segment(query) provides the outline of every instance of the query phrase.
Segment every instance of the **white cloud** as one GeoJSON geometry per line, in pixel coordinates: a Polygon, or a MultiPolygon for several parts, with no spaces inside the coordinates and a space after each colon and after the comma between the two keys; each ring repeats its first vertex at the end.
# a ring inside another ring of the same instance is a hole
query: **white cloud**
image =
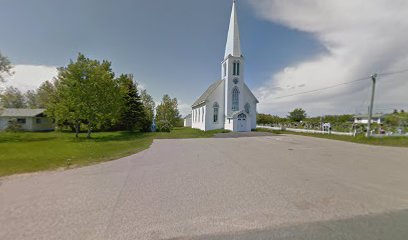
{"type": "Polygon", "coordinates": [[[191,109],[191,105],[185,103],[180,100],[179,99],[178,105],[178,109],[181,115],[184,117],[189,114],[190,114],[192,110],[191,109]]]}
{"type": "MultiPolygon", "coordinates": [[[[345,0],[341,1],[335,0],[252,0],[252,4],[262,18],[279,23],[293,29],[310,33],[327,49],[324,53],[292,66],[288,66],[277,73],[271,75],[270,79],[255,92],[260,101],[259,111],[283,115],[295,107],[303,107],[312,115],[366,111],[370,85],[369,81],[309,94],[277,99],[276,97],[289,95],[354,80],[374,73],[408,68],[408,50],[407,46],[408,32],[408,0],[345,0]]],[[[379,80],[376,101],[376,111],[390,111],[394,108],[408,108],[408,73],[399,75],[395,75],[379,80]]]]}
{"type": "Polygon", "coordinates": [[[44,82],[48,80],[52,80],[58,73],[57,68],[52,66],[36,65],[15,65],[12,70],[15,74],[7,78],[6,86],[13,86],[19,89],[24,92],[28,90],[36,89],[44,82]]]}

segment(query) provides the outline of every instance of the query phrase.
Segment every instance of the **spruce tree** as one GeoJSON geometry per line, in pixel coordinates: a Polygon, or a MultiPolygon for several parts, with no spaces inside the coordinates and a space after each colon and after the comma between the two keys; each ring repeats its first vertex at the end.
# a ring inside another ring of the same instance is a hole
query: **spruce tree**
{"type": "Polygon", "coordinates": [[[118,79],[120,83],[123,97],[123,102],[121,114],[121,117],[119,121],[119,125],[123,128],[129,131],[140,130],[142,123],[141,123],[145,116],[144,115],[145,113],[143,109],[143,104],[140,96],[138,92],[137,85],[133,80],[133,75],[122,75],[118,79]]]}

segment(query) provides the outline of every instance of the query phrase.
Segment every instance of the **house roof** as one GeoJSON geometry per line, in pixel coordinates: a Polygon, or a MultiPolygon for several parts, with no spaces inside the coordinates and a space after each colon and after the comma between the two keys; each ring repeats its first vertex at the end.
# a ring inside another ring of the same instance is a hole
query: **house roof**
{"type": "Polygon", "coordinates": [[[193,117],[191,116],[193,115],[189,114],[185,116],[184,119],[188,119],[193,117]]]}
{"type": "Polygon", "coordinates": [[[34,117],[39,115],[45,112],[46,109],[24,109],[10,108],[6,108],[1,111],[0,112],[0,116],[3,117],[34,117]]]}
{"type": "Polygon", "coordinates": [[[208,89],[196,100],[192,106],[193,108],[198,105],[206,101],[208,98],[213,92],[223,81],[224,80],[218,80],[208,87],[208,89]]]}
{"type": "MultiPolygon", "coordinates": [[[[375,118],[384,118],[385,116],[385,114],[379,113],[375,114],[373,114],[372,117],[375,118]]],[[[354,118],[368,118],[368,114],[358,114],[360,115],[355,115],[354,118]]]]}

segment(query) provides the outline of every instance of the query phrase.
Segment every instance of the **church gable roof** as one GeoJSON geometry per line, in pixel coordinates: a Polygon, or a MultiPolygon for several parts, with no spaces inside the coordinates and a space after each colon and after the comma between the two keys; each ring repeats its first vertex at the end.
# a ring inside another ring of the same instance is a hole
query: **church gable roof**
{"type": "Polygon", "coordinates": [[[257,99],[247,85],[244,83],[245,90],[255,99],[256,103],[259,103],[258,99],[257,99]]]}
{"type": "Polygon", "coordinates": [[[193,108],[198,105],[206,101],[208,98],[214,91],[223,81],[224,80],[218,80],[208,87],[208,89],[196,100],[192,106],[193,108]]]}

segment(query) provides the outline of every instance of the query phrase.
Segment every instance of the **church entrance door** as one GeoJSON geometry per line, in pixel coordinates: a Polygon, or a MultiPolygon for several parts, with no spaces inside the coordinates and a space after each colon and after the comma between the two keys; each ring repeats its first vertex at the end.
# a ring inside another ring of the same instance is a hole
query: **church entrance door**
{"type": "Polygon", "coordinates": [[[237,127],[237,131],[242,132],[246,131],[247,130],[246,123],[247,125],[246,119],[246,115],[244,114],[239,114],[238,117],[237,122],[238,126],[237,127]]]}

